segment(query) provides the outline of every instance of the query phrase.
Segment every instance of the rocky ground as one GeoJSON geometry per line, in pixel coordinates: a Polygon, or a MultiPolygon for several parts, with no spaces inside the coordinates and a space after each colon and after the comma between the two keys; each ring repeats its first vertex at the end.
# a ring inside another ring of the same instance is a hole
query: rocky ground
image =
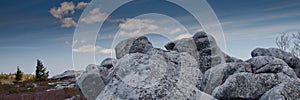
{"type": "Polygon", "coordinates": [[[274,48],[264,49],[266,48],[259,48],[255,49],[251,52],[252,58],[245,61],[229,56],[220,50],[212,36],[208,35],[204,32],[198,32],[193,37],[171,42],[165,45],[166,50],[153,47],[145,36],[128,39],[121,42],[115,47],[116,55],[116,59],[112,58],[107,58],[99,65],[89,65],[79,78],[78,83],[82,93],[89,99],[109,100],[112,99],[176,99],[196,99],[211,100],[215,99],[224,100],[300,100],[300,59],[287,52],[274,48]]]}

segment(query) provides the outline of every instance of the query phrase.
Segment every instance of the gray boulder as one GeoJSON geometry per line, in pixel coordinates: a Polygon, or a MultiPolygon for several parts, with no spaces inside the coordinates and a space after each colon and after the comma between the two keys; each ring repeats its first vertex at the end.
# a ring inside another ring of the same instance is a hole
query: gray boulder
{"type": "Polygon", "coordinates": [[[281,59],[287,63],[291,68],[293,68],[296,73],[299,79],[300,75],[300,59],[290,53],[289,53],[277,48],[271,48],[267,49],[261,48],[257,48],[255,49],[251,52],[251,56],[253,57],[260,56],[270,56],[275,57],[281,59]]]}
{"type": "Polygon", "coordinates": [[[296,100],[300,99],[300,81],[298,80],[295,80],[286,82],[280,84],[268,91],[262,96],[261,96],[260,100],[296,100]]]}
{"type": "Polygon", "coordinates": [[[57,80],[61,79],[74,78],[75,78],[80,75],[83,71],[76,71],[72,70],[68,70],[66,71],[61,74],[56,75],[50,78],[51,79],[57,80]]]}
{"type": "Polygon", "coordinates": [[[116,61],[115,72],[115,77],[108,84],[103,90],[97,98],[97,99],[101,100],[114,99],[120,100],[118,99],[197,99],[202,98],[210,100],[214,99],[213,97],[206,94],[200,91],[196,87],[196,85],[199,84],[199,80],[203,77],[195,58],[187,53],[169,52],[158,49],[152,49],[151,53],[145,53],[147,54],[139,53],[131,53],[124,56],[116,61]]]}
{"type": "Polygon", "coordinates": [[[128,54],[132,45],[132,44],[136,38],[129,38],[131,39],[127,39],[122,41],[117,44],[115,48],[116,58],[119,59],[125,55],[128,54]]]}
{"type": "MultiPolygon", "coordinates": [[[[208,33],[203,32],[199,32],[197,33],[192,37],[195,42],[196,46],[198,51],[204,50],[208,48],[213,49],[218,49],[218,48],[217,44],[215,40],[212,36],[207,34],[208,33]]],[[[213,52],[213,50],[211,53],[215,53],[217,52],[213,52]]],[[[212,54],[208,54],[210,55],[212,54]]]]}
{"type": "Polygon", "coordinates": [[[282,60],[274,57],[268,56],[256,56],[258,57],[254,57],[246,61],[247,62],[251,63],[252,69],[254,73],[279,73],[281,72],[287,75],[292,78],[297,78],[297,76],[293,69],[288,66],[288,64],[287,64],[282,60]]]}
{"type": "Polygon", "coordinates": [[[142,36],[137,38],[133,41],[133,42],[130,48],[129,53],[147,53],[145,52],[150,51],[153,47],[151,42],[149,42],[148,38],[144,36],[142,36]]]}
{"type": "Polygon", "coordinates": [[[235,62],[237,63],[232,63],[220,64],[216,66],[211,68],[205,72],[201,81],[200,88],[200,90],[206,93],[211,94],[214,89],[218,86],[224,83],[227,78],[235,73],[244,72],[249,72],[251,73],[252,71],[250,63],[244,62],[235,62]]]}
{"type": "MultiPolygon", "coordinates": [[[[113,67],[113,62],[116,60],[113,58],[107,58],[105,59],[101,62],[100,67],[104,67],[108,69],[109,69],[113,67]]],[[[99,66],[98,69],[100,69],[99,66]]]]}
{"type": "Polygon", "coordinates": [[[214,89],[213,93],[212,94],[215,98],[223,100],[242,99],[248,100],[252,100],[259,99],[264,93],[280,83],[285,82],[292,79],[283,74],[277,73],[279,74],[267,73],[262,73],[258,74],[248,73],[243,72],[241,73],[237,73],[230,76],[228,78],[223,84],[214,89]]]}
{"type": "Polygon", "coordinates": [[[241,60],[231,57],[222,52],[217,45],[216,41],[215,40],[212,36],[207,34],[204,32],[198,32],[191,38],[187,38],[172,42],[169,43],[165,45],[165,47],[167,50],[171,50],[179,52],[186,52],[192,55],[197,60],[200,67],[200,69],[203,73],[210,68],[222,63],[229,62],[234,62],[241,61],[241,60]]]}
{"type": "Polygon", "coordinates": [[[193,56],[195,59],[199,59],[199,51],[198,53],[196,45],[193,39],[191,38],[185,38],[183,39],[182,39],[178,41],[176,41],[176,45],[173,47],[173,51],[174,50],[178,52],[186,52],[193,56]]]}
{"type": "Polygon", "coordinates": [[[85,71],[78,77],[77,82],[78,86],[79,86],[81,91],[85,97],[89,100],[95,100],[96,98],[103,89],[105,86],[105,84],[103,78],[104,77],[103,75],[99,73],[98,66],[93,64],[89,64],[91,65],[88,65],[85,71]]]}
{"type": "Polygon", "coordinates": [[[151,43],[148,41],[147,37],[143,36],[140,37],[132,38],[125,40],[122,41],[117,44],[115,48],[116,56],[117,59],[119,59],[127,54],[132,53],[145,53],[151,49],[153,48],[151,43]]]}

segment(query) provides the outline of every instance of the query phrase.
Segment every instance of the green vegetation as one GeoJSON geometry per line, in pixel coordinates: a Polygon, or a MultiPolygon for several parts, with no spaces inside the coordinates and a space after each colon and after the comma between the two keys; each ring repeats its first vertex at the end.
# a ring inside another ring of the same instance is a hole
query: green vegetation
{"type": "Polygon", "coordinates": [[[36,75],[35,80],[38,81],[43,81],[47,80],[49,75],[49,71],[46,71],[46,69],[41,61],[38,59],[37,62],[36,71],[36,75]]]}
{"type": "Polygon", "coordinates": [[[15,76],[15,80],[16,82],[20,82],[22,80],[23,72],[21,71],[19,67],[17,67],[17,71],[15,76]]]}

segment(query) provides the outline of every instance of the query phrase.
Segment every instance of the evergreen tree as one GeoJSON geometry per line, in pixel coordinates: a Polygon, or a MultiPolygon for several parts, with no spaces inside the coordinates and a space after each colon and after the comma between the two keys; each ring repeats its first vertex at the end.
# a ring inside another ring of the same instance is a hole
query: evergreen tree
{"type": "Polygon", "coordinates": [[[23,73],[20,69],[18,65],[17,69],[17,73],[16,71],[15,78],[16,82],[18,82],[22,80],[23,73]]]}
{"type": "Polygon", "coordinates": [[[35,80],[38,81],[43,81],[47,80],[49,75],[49,71],[46,71],[46,69],[40,60],[39,59],[37,60],[36,73],[35,80]]]}

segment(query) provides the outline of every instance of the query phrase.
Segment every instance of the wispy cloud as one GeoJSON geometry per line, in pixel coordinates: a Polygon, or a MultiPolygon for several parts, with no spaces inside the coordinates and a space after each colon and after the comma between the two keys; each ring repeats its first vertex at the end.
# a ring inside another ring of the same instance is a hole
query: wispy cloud
{"type": "Polygon", "coordinates": [[[75,6],[73,2],[64,2],[60,4],[60,7],[55,7],[51,8],[49,12],[51,13],[53,17],[60,19],[61,19],[65,16],[74,14],[75,10],[75,6]]]}
{"type": "Polygon", "coordinates": [[[300,24],[298,23],[282,23],[278,24],[266,25],[262,26],[250,27],[239,28],[237,31],[237,29],[225,30],[225,35],[231,39],[237,40],[250,39],[255,39],[272,38],[276,39],[275,38],[279,33],[284,32],[290,31],[292,30],[296,30],[300,28],[300,24]]]}
{"type": "Polygon", "coordinates": [[[297,6],[299,7],[300,6],[300,2],[295,2],[285,1],[281,1],[284,2],[288,2],[286,3],[281,3],[277,5],[275,5],[269,8],[262,10],[265,11],[271,11],[283,9],[294,7],[298,7],[297,6]]]}
{"type": "Polygon", "coordinates": [[[74,53],[75,52],[82,53],[92,53],[93,52],[101,54],[109,54],[114,52],[114,50],[112,49],[108,49],[100,46],[88,45],[84,45],[82,46],[81,46],[77,48],[73,48],[74,53]]]}
{"type": "Polygon", "coordinates": [[[88,6],[89,3],[83,2],[79,2],[75,8],[78,9],[83,9],[87,6],[88,6]]]}
{"type": "Polygon", "coordinates": [[[182,34],[176,37],[175,40],[179,40],[184,38],[188,38],[192,37],[192,35],[188,33],[184,33],[186,34],[182,34]]]}
{"type": "Polygon", "coordinates": [[[100,11],[100,8],[95,8],[90,11],[89,12],[87,15],[80,19],[80,21],[85,23],[88,24],[93,24],[98,22],[102,22],[105,21],[106,17],[107,19],[108,14],[105,13],[100,11]]]}
{"type": "Polygon", "coordinates": [[[76,7],[73,2],[62,2],[59,7],[54,7],[49,10],[50,14],[55,18],[56,18],[61,25],[61,27],[66,28],[72,27],[76,26],[76,23],[72,17],[72,16],[75,12],[77,10],[81,10],[87,6],[89,4],[84,2],[79,2],[76,7]]]}
{"type": "Polygon", "coordinates": [[[170,30],[170,34],[174,34],[182,31],[181,28],[177,28],[171,31],[170,30]]]}
{"type": "Polygon", "coordinates": [[[282,18],[287,18],[300,16],[300,13],[294,12],[285,12],[287,13],[280,14],[276,14],[272,13],[267,15],[251,15],[252,18],[239,18],[242,16],[237,17],[234,17],[230,19],[226,19],[226,20],[222,22],[221,21],[222,25],[227,26],[239,26],[247,24],[251,24],[263,21],[270,21],[282,18]]]}
{"type": "Polygon", "coordinates": [[[76,26],[76,22],[72,19],[74,18],[63,18],[61,21],[61,27],[67,28],[70,27],[76,26]]]}

